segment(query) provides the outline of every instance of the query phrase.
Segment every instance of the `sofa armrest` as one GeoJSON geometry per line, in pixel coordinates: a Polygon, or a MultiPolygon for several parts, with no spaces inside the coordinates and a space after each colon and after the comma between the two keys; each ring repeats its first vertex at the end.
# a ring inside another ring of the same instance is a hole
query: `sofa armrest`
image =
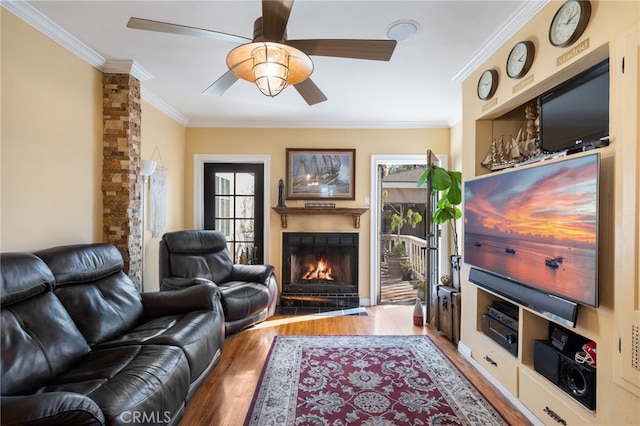
{"type": "Polygon", "coordinates": [[[272,275],[274,275],[274,266],[270,265],[252,265],[234,264],[231,271],[230,280],[237,281],[257,282],[266,285],[268,285],[272,275]]]}
{"type": "Polygon", "coordinates": [[[70,392],[48,392],[44,393],[21,396],[0,396],[0,409],[2,413],[2,425],[13,425],[46,426],[55,424],[92,425],[106,425],[103,413],[94,401],[83,395],[70,392]]]}
{"type": "Polygon", "coordinates": [[[216,310],[220,296],[218,287],[210,281],[208,281],[178,290],[172,291],[149,292],[141,294],[144,309],[146,317],[157,317],[175,314],[181,314],[193,311],[202,310],[216,310]]]}

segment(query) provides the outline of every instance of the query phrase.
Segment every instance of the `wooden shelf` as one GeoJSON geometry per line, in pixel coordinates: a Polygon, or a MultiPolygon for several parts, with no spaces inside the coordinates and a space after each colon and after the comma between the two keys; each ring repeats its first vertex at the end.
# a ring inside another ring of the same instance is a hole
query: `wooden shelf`
{"type": "Polygon", "coordinates": [[[311,207],[303,208],[281,207],[273,207],[273,210],[279,214],[281,218],[281,228],[287,228],[287,217],[289,214],[298,215],[348,215],[353,217],[353,224],[354,228],[360,228],[360,216],[366,212],[369,208],[335,207],[311,207]]]}

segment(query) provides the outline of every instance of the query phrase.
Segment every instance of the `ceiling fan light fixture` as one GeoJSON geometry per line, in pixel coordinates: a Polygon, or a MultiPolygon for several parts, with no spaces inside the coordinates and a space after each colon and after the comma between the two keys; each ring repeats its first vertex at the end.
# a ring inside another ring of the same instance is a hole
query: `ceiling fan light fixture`
{"type": "Polygon", "coordinates": [[[227,56],[226,62],[228,67],[237,77],[256,84],[261,92],[268,96],[277,96],[287,85],[300,83],[308,78],[313,71],[313,63],[307,55],[298,49],[284,44],[272,42],[255,42],[241,45],[232,50],[227,56]]]}
{"type": "Polygon", "coordinates": [[[270,45],[265,43],[254,49],[251,53],[253,60],[253,72],[256,84],[259,89],[264,95],[272,97],[277,95],[288,85],[289,69],[289,55],[287,51],[275,45],[270,45]]]}

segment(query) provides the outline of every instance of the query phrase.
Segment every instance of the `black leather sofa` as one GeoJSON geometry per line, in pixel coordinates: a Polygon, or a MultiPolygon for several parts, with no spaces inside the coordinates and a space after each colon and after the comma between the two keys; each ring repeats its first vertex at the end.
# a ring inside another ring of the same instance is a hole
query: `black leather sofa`
{"type": "Polygon", "coordinates": [[[220,295],[225,321],[225,330],[228,335],[265,320],[275,313],[278,300],[278,287],[273,265],[254,265],[234,264],[228,251],[226,237],[222,232],[213,230],[186,230],[165,233],[160,241],[159,252],[159,275],[161,282],[160,291],[181,289],[197,283],[214,283],[220,291],[220,295]]]}
{"type": "Polygon", "coordinates": [[[85,425],[178,424],[186,403],[218,361],[224,340],[224,322],[219,301],[219,290],[213,285],[204,283],[174,292],[139,293],[133,283],[123,271],[124,262],[116,248],[108,244],[88,244],[53,248],[35,253],[4,253],[0,256],[1,346],[1,419],[3,425],[47,425],[62,424],[85,425]]]}

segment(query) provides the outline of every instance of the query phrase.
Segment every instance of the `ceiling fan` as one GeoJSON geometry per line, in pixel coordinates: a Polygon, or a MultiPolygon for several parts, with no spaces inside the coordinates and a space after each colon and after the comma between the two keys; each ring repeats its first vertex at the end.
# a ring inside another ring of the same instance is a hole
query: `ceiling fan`
{"type": "Polygon", "coordinates": [[[128,21],[127,28],[218,39],[240,44],[227,55],[228,70],[202,93],[207,95],[220,96],[240,78],[255,83],[263,94],[270,96],[275,96],[291,83],[309,105],[314,105],[328,99],[309,77],[313,70],[313,63],[308,56],[321,56],[389,61],[398,42],[394,40],[346,39],[311,39],[287,40],[286,29],[294,0],[262,0],[262,16],[255,20],[253,39],[211,30],[133,17],[128,21]]]}

